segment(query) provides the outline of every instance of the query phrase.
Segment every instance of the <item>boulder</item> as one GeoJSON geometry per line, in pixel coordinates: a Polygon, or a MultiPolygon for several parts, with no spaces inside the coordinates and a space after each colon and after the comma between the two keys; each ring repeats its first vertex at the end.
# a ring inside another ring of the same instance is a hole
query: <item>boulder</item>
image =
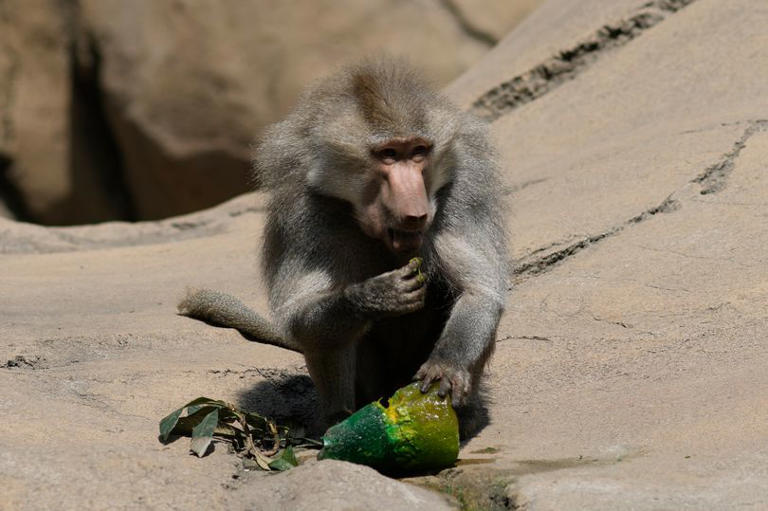
{"type": "Polygon", "coordinates": [[[87,0],[82,3],[84,24],[100,57],[101,80],[108,118],[123,156],[124,176],[138,219],[161,218],[210,206],[249,189],[251,147],[263,127],[282,118],[292,106],[303,86],[344,62],[382,51],[409,57],[439,83],[447,83],[495,44],[495,37],[484,32],[483,23],[493,24],[496,32],[505,32],[537,2],[514,7],[497,1],[492,23],[481,16],[475,25],[464,18],[462,10],[450,2],[430,1],[411,3],[383,0],[372,2],[315,1],[298,9],[291,3],[268,1],[226,3],[226,7],[198,1],[155,1],[87,0]]]}
{"type": "Polygon", "coordinates": [[[53,0],[6,0],[0,6],[0,196],[13,216],[46,224],[74,224],[132,217],[121,190],[117,153],[101,114],[100,97],[94,79],[79,70],[73,46],[77,37],[78,15],[73,3],[53,0]]]}
{"type": "MultiPolygon", "coordinates": [[[[69,164],[68,111],[71,102],[67,26],[61,10],[55,7],[56,1],[41,0],[32,2],[10,0],[0,5],[0,180],[6,189],[12,182],[16,192],[27,208],[34,210],[53,209],[70,193],[69,164]],[[39,178],[34,178],[34,169],[44,169],[39,178]]],[[[1,197],[5,197],[11,192],[4,190],[1,197]]]]}
{"type": "Polygon", "coordinates": [[[762,254],[768,235],[759,219],[767,215],[765,162],[768,157],[768,107],[764,100],[768,61],[768,46],[763,27],[768,20],[768,6],[747,1],[722,3],[715,0],[636,2],[578,2],[552,0],[531,16],[470,71],[448,88],[462,103],[490,119],[502,149],[511,211],[512,254],[516,264],[492,370],[496,401],[489,428],[464,448],[470,452],[494,447],[494,466],[507,466],[503,495],[525,509],[653,509],[762,507],[768,493],[765,479],[751,476],[768,462],[765,452],[754,447],[768,432],[768,414],[763,402],[768,380],[761,368],[768,362],[768,349],[763,341],[768,331],[768,279],[762,254]],[[564,40],[573,28],[550,14],[572,10],[579,32],[564,40]]]}
{"type": "Polygon", "coordinates": [[[263,127],[283,116],[295,102],[297,94],[309,82],[345,62],[375,52],[408,55],[438,83],[446,83],[480,57],[538,1],[529,0],[518,6],[495,0],[484,6],[435,0],[407,4],[390,0],[371,2],[315,2],[301,7],[285,2],[266,1],[214,3],[193,0],[157,1],[85,0],[81,2],[7,0],[0,7],[0,196],[17,218],[47,224],[78,224],[112,220],[156,219],[209,207],[259,185],[250,174],[251,148],[263,127]],[[493,16],[474,14],[493,8],[493,16]]]}

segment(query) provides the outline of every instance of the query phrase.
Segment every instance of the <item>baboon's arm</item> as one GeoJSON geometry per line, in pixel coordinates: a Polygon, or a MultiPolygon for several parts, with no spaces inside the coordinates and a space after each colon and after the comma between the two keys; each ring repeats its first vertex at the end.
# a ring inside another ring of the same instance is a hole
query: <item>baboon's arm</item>
{"type": "MultiPolygon", "coordinates": [[[[440,392],[443,396],[450,391],[455,406],[464,404],[473,386],[472,373],[480,371],[492,351],[497,327],[503,310],[506,287],[505,263],[501,252],[494,250],[493,239],[482,240],[483,234],[476,229],[472,236],[444,235],[436,240],[441,269],[459,294],[441,335],[429,358],[418,371],[416,377],[422,381],[422,389],[426,390],[433,381],[440,380],[440,392]]],[[[494,236],[492,229],[487,235],[494,236]]]]}
{"type": "Polygon", "coordinates": [[[321,349],[349,344],[360,338],[368,329],[372,321],[379,318],[396,316],[417,311],[423,307],[426,291],[423,278],[418,273],[420,260],[413,260],[405,266],[347,286],[334,291],[309,293],[291,301],[283,314],[282,326],[289,336],[304,348],[305,353],[308,349],[321,349]]]}

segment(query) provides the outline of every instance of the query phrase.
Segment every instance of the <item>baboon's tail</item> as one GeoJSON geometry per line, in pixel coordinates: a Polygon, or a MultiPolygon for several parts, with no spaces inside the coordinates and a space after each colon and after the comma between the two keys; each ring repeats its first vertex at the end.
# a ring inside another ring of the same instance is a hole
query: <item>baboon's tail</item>
{"type": "Polygon", "coordinates": [[[249,340],[273,345],[301,353],[301,349],[286,339],[264,318],[249,308],[236,298],[228,294],[206,289],[191,289],[177,306],[179,314],[204,321],[212,325],[237,329],[242,334],[249,340]]]}

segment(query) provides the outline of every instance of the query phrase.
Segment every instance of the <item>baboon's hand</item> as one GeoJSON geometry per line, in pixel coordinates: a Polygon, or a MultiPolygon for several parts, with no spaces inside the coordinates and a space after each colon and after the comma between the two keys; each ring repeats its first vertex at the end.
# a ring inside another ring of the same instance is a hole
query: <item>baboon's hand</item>
{"type": "Polygon", "coordinates": [[[465,404],[470,392],[471,378],[468,370],[446,361],[431,359],[422,365],[415,375],[415,379],[421,381],[420,392],[427,392],[432,383],[439,380],[440,384],[438,395],[444,398],[449,392],[451,395],[453,407],[465,404]]]}
{"type": "Polygon", "coordinates": [[[402,315],[420,310],[424,305],[426,294],[425,277],[419,270],[421,259],[415,257],[406,265],[398,269],[368,279],[361,283],[349,286],[345,291],[348,298],[364,313],[380,317],[402,315]]]}

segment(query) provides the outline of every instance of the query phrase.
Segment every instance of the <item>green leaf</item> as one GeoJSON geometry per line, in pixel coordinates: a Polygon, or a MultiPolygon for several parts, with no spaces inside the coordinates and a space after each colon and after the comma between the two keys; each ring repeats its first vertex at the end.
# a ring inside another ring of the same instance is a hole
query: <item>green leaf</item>
{"type": "Polygon", "coordinates": [[[195,427],[209,414],[218,408],[207,406],[201,406],[193,413],[188,412],[188,416],[179,418],[177,423],[172,432],[173,434],[182,435],[190,435],[195,427]]]}
{"type": "Polygon", "coordinates": [[[266,471],[274,470],[281,471],[297,466],[296,453],[289,447],[298,443],[296,439],[291,438],[289,427],[279,426],[270,420],[255,413],[241,410],[229,403],[200,396],[171,413],[160,422],[161,440],[165,441],[171,435],[188,435],[192,436],[190,448],[199,457],[205,456],[214,438],[229,442],[244,457],[253,459],[251,463],[266,471]],[[277,456],[269,456],[259,449],[256,444],[268,440],[290,446],[278,452],[277,456]]]}
{"type": "Polygon", "coordinates": [[[225,422],[231,422],[237,419],[237,415],[235,412],[236,409],[228,407],[223,407],[219,408],[220,421],[225,422]]]}
{"type": "Polygon", "coordinates": [[[187,407],[187,412],[188,416],[194,415],[196,413],[201,409],[205,407],[207,405],[201,404],[197,405],[195,405],[187,407]]]}
{"type": "Polygon", "coordinates": [[[219,409],[215,408],[206,415],[198,425],[194,427],[192,431],[191,450],[199,457],[204,456],[212,440],[213,434],[218,423],[219,413],[219,409]]]}
{"type": "Polygon", "coordinates": [[[167,441],[169,436],[178,422],[180,416],[184,410],[184,407],[182,407],[173,412],[161,420],[159,425],[160,433],[160,437],[163,442],[167,441]]]}
{"type": "Polygon", "coordinates": [[[268,420],[266,418],[252,412],[246,412],[242,415],[244,415],[251,429],[263,430],[267,429],[268,420]]]}
{"type": "MultiPolygon", "coordinates": [[[[159,425],[161,441],[166,441],[171,433],[172,433],[179,419],[185,408],[192,407],[196,410],[200,407],[197,405],[203,405],[207,403],[219,403],[207,397],[200,397],[193,400],[176,410],[161,420],[159,425]]],[[[190,414],[195,412],[187,412],[190,414]]]]}
{"type": "Polygon", "coordinates": [[[187,411],[188,415],[192,415],[204,407],[211,407],[223,409],[227,409],[231,406],[225,402],[220,400],[216,400],[209,398],[201,397],[194,400],[186,405],[188,409],[187,411]]]}
{"type": "Polygon", "coordinates": [[[298,466],[298,462],[293,451],[292,447],[288,446],[268,465],[270,469],[280,471],[285,471],[298,466]]]}

